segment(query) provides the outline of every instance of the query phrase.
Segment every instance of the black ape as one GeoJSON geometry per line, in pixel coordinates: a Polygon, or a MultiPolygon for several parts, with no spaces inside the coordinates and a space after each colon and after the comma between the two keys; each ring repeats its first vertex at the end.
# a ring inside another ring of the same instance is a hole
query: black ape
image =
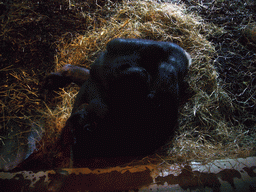
{"type": "MultiPolygon", "coordinates": [[[[66,138],[70,138],[70,133],[72,133],[74,158],[106,157],[123,156],[145,155],[154,151],[165,143],[173,133],[175,125],[177,121],[178,109],[179,88],[187,71],[191,61],[189,56],[182,48],[175,44],[166,42],[158,42],[149,40],[133,39],[114,39],[107,44],[107,50],[101,54],[91,67],[90,76],[83,84],[77,96],[71,116],[68,120],[62,134],[62,139],[65,144],[69,144],[66,138]],[[84,103],[88,103],[88,107],[82,107],[84,103]]],[[[57,76],[68,83],[73,80],[71,76],[60,73],[54,73],[47,78],[54,81],[53,77],[57,76]]],[[[76,79],[77,83],[82,82],[76,79]]]]}

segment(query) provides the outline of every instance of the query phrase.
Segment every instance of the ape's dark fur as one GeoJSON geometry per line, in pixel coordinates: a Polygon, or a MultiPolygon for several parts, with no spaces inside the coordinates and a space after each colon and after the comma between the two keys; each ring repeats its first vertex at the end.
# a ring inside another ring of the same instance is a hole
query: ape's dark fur
{"type": "Polygon", "coordinates": [[[100,156],[105,157],[143,155],[149,154],[164,144],[173,133],[175,125],[177,121],[178,110],[179,86],[187,72],[190,62],[190,57],[184,50],[177,45],[172,43],[137,39],[114,39],[108,43],[106,51],[101,54],[91,67],[89,79],[83,84],[77,96],[72,113],[63,131],[62,137],[66,145],[70,143],[65,140],[65,133],[71,134],[74,139],[73,144],[73,148],[74,158],[86,157],[87,158],[100,156]],[[80,108],[85,103],[89,103],[86,108],[80,108]]]}

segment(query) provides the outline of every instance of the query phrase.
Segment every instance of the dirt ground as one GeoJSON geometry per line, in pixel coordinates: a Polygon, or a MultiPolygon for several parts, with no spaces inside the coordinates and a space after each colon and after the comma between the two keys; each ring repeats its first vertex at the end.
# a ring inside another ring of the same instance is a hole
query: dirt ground
{"type": "Polygon", "coordinates": [[[213,23],[218,26],[223,28],[226,32],[221,36],[213,36],[209,37],[209,40],[214,43],[217,54],[214,59],[215,65],[218,69],[220,77],[224,82],[225,90],[234,96],[235,104],[241,106],[245,109],[242,113],[238,111],[234,114],[242,120],[239,122],[252,129],[255,129],[255,119],[250,115],[255,113],[255,83],[256,85],[255,74],[256,66],[255,53],[256,49],[255,44],[255,25],[256,17],[255,13],[256,9],[256,5],[254,1],[250,0],[246,1],[230,0],[232,1],[184,1],[188,6],[188,10],[197,12],[205,21],[213,23]],[[246,30],[249,28],[254,31],[250,33],[246,30]]]}
{"type": "MultiPolygon", "coordinates": [[[[13,168],[37,147],[31,141],[30,151],[26,153],[28,146],[29,138],[40,138],[45,130],[39,125],[34,124],[32,132],[30,123],[41,115],[38,111],[46,106],[53,108],[61,99],[54,93],[46,98],[40,92],[41,83],[46,74],[54,70],[55,56],[60,51],[58,47],[63,40],[70,42],[80,34],[92,27],[90,22],[82,15],[85,8],[94,18],[94,27],[99,27],[101,22],[97,20],[97,16],[100,12],[100,7],[104,5],[105,1],[97,0],[79,1],[73,2],[61,0],[34,0],[26,1],[14,0],[10,1],[0,1],[0,74],[2,81],[0,81],[0,102],[1,106],[0,113],[0,150],[1,154],[0,163],[0,169],[9,170],[13,168]]],[[[212,60],[219,73],[219,79],[224,89],[232,100],[234,118],[229,119],[231,125],[242,127],[248,137],[240,142],[239,147],[248,146],[248,142],[252,147],[246,155],[256,155],[251,152],[256,146],[255,138],[256,132],[256,54],[256,4],[254,0],[174,0],[169,2],[186,5],[188,13],[198,14],[205,22],[214,24],[226,32],[220,34],[210,34],[206,39],[214,44],[215,50],[212,60]]],[[[51,129],[52,140],[56,140],[57,136],[51,129]]],[[[165,1],[157,1],[160,3],[165,1]]]]}

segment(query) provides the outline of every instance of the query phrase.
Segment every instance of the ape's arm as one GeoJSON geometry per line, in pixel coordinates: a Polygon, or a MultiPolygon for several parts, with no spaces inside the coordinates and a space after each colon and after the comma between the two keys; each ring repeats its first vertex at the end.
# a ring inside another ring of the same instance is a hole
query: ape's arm
{"type": "Polygon", "coordinates": [[[90,75],[90,71],[88,69],[81,67],[69,64],[66,65],[61,68],[61,69],[56,72],[50,73],[44,80],[43,84],[42,89],[55,90],[57,90],[66,86],[72,82],[76,83],[78,86],[82,86],[83,83],[88,79],[90,75]]]}
{"type": "Polygon", "coordinates": [[[79,86],[83,86],[82,85],[90,76],[90,70],[89,70],[85,68],[69,64],[65,65],[59,72],[61,72],[63,76],[64,76],[71,79],[71,81],[75,83],[79,86]]]}

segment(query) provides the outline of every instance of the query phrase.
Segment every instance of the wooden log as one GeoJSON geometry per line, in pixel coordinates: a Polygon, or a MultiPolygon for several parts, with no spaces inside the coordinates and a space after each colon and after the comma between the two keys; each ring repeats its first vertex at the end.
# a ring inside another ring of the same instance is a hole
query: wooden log
{"type": "Polygon", "coordinates": [[[192,162],[185,164],[174,164],[170,165],[166,163],[141,165],[135,166],[120,166],[101,169],[78,168],[40,171],[1,172],[0,173],[0,181],[1,191],[5,192],[18,191],[70,191],[74,192],[79,191],[121,191],[125,190],[134,191],[216,191],[256,191],[256,157],[249,157],[247,158],[230,159],[220,160],[216,160],[205,165],[199,162],[192,162]]]}

